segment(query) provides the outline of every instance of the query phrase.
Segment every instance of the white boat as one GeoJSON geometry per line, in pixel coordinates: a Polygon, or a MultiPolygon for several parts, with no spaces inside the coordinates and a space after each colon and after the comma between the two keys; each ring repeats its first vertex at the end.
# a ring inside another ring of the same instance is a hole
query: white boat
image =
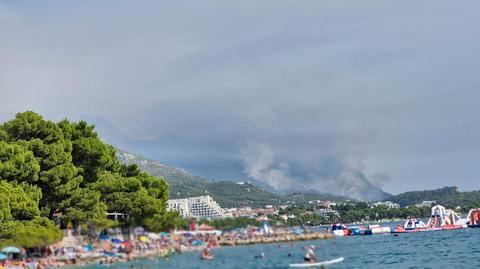
{"type": "Polygon", "coordinates": [[[341,262],[345,259],[343,257],[339,257],[339,258],[331,260],[324,261],[311,263],[303,263],[293,264],[289,264],[289,267],[318,267],[332,264],[341,262]]]}

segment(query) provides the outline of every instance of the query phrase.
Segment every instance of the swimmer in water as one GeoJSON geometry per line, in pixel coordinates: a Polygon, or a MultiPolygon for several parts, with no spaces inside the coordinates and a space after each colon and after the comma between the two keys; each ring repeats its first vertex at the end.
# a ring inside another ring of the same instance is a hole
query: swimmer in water
{"type": "Polygon", "coordinates": [[[261,254],[254,257],[257,259],[261,259],[265,258],[265,254],[262,252],[263,253],[259,253],[261,254]]]}
{"type": "Polygon", "coordinates": [[[210,253],[210,249],[209,248],[205,248],[205,249],[202,254],[202,259],[212,259],[213,257],[214,256],[210,253]]]}

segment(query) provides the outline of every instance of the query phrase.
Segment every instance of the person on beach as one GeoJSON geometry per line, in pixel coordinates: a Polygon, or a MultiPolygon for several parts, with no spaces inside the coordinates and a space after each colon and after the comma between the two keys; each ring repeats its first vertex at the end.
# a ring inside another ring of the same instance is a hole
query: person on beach
{"type": "Polygon", "coordinates": [[[316,262],[317,260],[316,256],[314,252],[315,247],[316,246],[312,245],[307,248],[307,251],[304,257],[304,261],[310,263],[316,262]]]}

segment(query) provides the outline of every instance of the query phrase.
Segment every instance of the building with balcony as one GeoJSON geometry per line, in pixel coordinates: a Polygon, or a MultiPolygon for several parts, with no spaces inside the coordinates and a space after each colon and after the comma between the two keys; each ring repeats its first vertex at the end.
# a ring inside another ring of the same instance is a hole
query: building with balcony
{"type": "Polygon", "coordinates": [[[168,200],[167,207],[167,211],[177,211],[182,217],[193,218],[218,218],[231,217],[231,214],[227,212],[219,206],[217,202],[210,196],[206,195],[206,196],[193,197],[180,199],[176,199],[168,200]]]}

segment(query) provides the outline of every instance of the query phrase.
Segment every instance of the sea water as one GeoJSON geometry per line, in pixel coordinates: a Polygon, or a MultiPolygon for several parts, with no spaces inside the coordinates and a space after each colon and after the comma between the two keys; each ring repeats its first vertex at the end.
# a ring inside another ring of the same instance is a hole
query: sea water
{"type": "MultiPolygon", "coordinates": [[[[263,268],[267,269],[288,268],[289,264],[302,262],[306,246],[315,245],[317,257],[321,260],[326,260],[341,257],[346,258],[343,262],[328,266],[328,268],[353,268],[357,269],[366,268],[372,269],[387,268],[480,268],[480,229],[465,229],[459,230],[424,232],[393,235],[395,234],[344,237],[327,240],[311,241],[276,244],[268,244],[218,248],[212,250],[214,260],[200,260],[200,253],[188,253],[173,256],[168,260],[163,259],[153,260],[144,260],[115,264],[109,268],[128,269],[132,264],[137,269],[146,268],[153,269],[157,268],[174,269],[188,268],[209,269],[234,269],[263,268]],[[266,257],[262,259],[254,258],[263,252],[266,257]]],[[[91,269],[98,267],[94,266],[81,267],[91,269]]]]}

